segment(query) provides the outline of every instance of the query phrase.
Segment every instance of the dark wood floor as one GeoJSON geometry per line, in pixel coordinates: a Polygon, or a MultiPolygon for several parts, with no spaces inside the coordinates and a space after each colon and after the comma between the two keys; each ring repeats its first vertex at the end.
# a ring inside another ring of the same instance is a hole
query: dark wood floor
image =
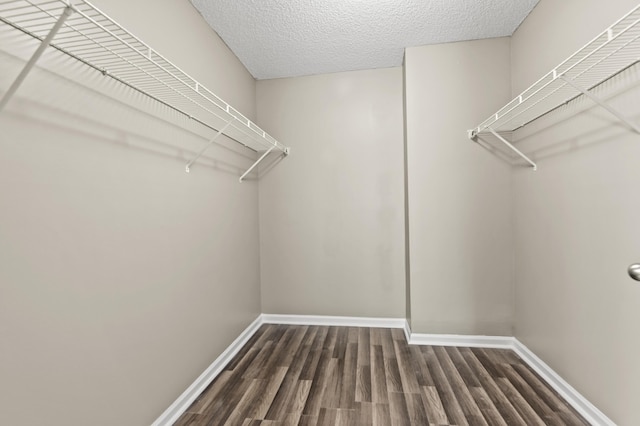
{"type": "Polygon", "coordinates": [[[402,330],[336,327],[264,325],[226,368],[181,417],[175,425],[459,425],[584,425],[588,424],[534,373],[516,354],[509,350],[422,346],[408,346],[402,330]]]}

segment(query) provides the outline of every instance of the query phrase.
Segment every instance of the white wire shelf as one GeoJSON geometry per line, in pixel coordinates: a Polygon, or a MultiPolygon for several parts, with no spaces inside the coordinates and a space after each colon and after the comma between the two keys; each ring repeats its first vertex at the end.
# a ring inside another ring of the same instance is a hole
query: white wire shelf
{"type": "MultiPolygon", "coordinates": [[[[289,148],[283,145],[234,108],[87,1],[83,0],[1,0],[0,5],[0,21],[42,41],[42,51],[48,44],[77,60],[183,114],[205,126],[220,133],[257,152],[278,150],[285,154],[289,154],[289,148]]],[[[3,98],[0,109],[8,100],[3,98]]],[[[35,53],[34,64],[39,54],[35,53]]],[[[25,68],[28,74],[29,63],[25,68]]],[[[200,156],[202,152],[190,164],[200,156]]]]}
{"type": "Polygon", "coordinates": [[[468,131],[469,138],[474,139],[479,135],[490,133],[506,144],[535,168],[536,164],[501,137],[500,132],[512,132],[545,115],[579,96],[584,95],[598,103],[639,133],[640,127],[625,119],[623,115],[614,110],[589,91],[640,61],[640,4],[630,12],[608,28],[552,70],[510,102],[475,128],[468,131]]]}

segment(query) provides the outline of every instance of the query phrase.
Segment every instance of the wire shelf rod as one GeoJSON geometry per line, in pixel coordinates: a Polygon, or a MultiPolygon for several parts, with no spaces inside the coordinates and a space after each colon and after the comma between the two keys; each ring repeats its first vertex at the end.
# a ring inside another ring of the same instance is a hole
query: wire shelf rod
{"type": "MultiPolygon", "coordinates": [[[[614,34],[613,29],[637,12],[640,8],[640,4],[630,12],[592,40],[575,53],[537,81],[517,97],[504,108],[482,123],[472,131],[474,135],[483,131],[506,116],[544,90],[557,79],[558,75],[564,75],[583,63],[604,48],[610,45],[631,30],[637,27],[640,19],[636,19],[614,34]],[[586,49],[599,42],[606,36],[606,40],[565,69],[562,68],[583,54],[586,49]],[[537,86],[541,86],[528,95],[527,94],[530,90],[537,86]],[[514,105],[508,106],[513,103],[514,105]]],[[[606,56],[607,59],[637,40],[638,35],[622,45],[606,56]]],[[[597,63],[587,67],[587,69],[580,72],[580,75],[592,69],[605,59],[601,59],[597,63]]],[[[534,105],[549,97],[546,95],[541,100],[537,101],[534,105]]],[[[512,121],[515,117],[511,117],[505,122],[507,123],[512,121]]],[[[522,113],[529,110],[532,107],[528,107],[522,113]]],[[[600,78],[600,82],[605,81],[600,78]]]]}
{"type": "Polygon", "coordinates": [[[52,47],[68,55],[126,86],[135,90],[203,125],[214,130],[226,123],[231,122],[223,134],[255,151],[273,147],[288,153],[288,149],[223,100],[120,25],[110,17],[86,0],[77,0],[73,2],[62,0],[0,0],[0,20],[17,29],[41,41],[45,38],[48,30],[56,22],[62,8],[73,8],[73,16],[64,23],[51,43],[52,47]]]}
{"type": "MultiPolygon", "coordinates": [[[[520,112],[506,120],[503,125],[512,121],[519,116],[523,114],[539,104],[566,86],[566,81],[560,77],[566,76],[569,70],[557,74],[554,79],[560,78],[565,82],[551,92],[529,106],[525,108],[520,112]]],[[[639,34],[618,48],[614,50],[587,68],[582,71],[573,78],[574,80],[585,74],[587,72],[592,70],[595,66],[599,65],[607,59],[619,52],[626,47],[640,38],[640,34],[639,34]]],[[[594,87],[609,79],[619,72],[610,75],[592,85],[594,87]]],[[[530,122],[536,120],[547,113],[546,112],[528,120],[530,122]]],[[[506,116],[510,112],[518,106],[516,106],[502,116],[506,116]]],[[[568,99],[560,103],[562,104],[566,103],[570,99],[568,99]]],[[[548,87],[553,81],[543,88],[548,87]]],[[[635,22],[640,23],[640,19],[635,22]]],[[[635,63],[640,59],[636,59],[635,63]]]]}

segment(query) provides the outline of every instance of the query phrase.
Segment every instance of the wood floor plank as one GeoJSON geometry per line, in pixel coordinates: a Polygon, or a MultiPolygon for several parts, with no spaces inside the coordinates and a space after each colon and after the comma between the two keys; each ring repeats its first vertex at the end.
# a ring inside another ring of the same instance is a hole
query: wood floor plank
{"type": "Polygon", "coordinates": [[[356,424],[356,413],[354,409],[347,409],[339,408],[337,412],[336,420],[335,425],[338,426],[352,426],[356,424]]]}
{"type": "Polygon", "coordinates": [[[198,414],[202,414],[214,401],[226,384],[232,373],[231,371],[223,371],[203,392],[189,408],[187,412],[198,414]]]}
{"type": "Polygon", "coordinates": [[[358,351],[358,356],[357,361],[359,366],[370,365],[370,329],[362,327],[363,328],[359,328],[357,345],[358,351]]]}
{"type": "Polygon", "coordinates": [[[391,423],[390,412],[388,404],[374,404],[373,409],[372,415],[373,422],[373,426],[389,426],[391,423]]]}
{"type": "MultiPolygon", "coordinates": [[[[234,409],[246,392],[252,381],[243,379],[243,374],[245,370],[239,368],[240,365],[251,365],[248,363],[241,362],[232,373],[220,392],[220,394],[225,396],[222,398],[214,398],[212,402],[203,410],[202,417],[211,419],[211,426],[222,425],[234,409]]],[[[260,349],[255,350],[260,352],[260,349]]]]}
{"type": "Polygon", "coordinates": [[[225,368],[226,369],[231,370],[235,369],[238,362],[245,357],[247,351],[252,350],[261,349],[266,341],[267,341],[270,334],[274,328],[269,324],[263,324],[256,332],[229,363],[225,368]]]}
{"type": "Polygon", "coordinates": [[[326,408],[324,407],[320,409],[317,424],[317,426],[335,426],[336,424],[338,409],[334,408],[326,408]]]}
{"type": "Polygon", "coordinates": [[[466,386],[470,388],[473,387],[480,387],[481,385],[477,377],[471,370],[469,366],[462,356],[457,347],[449,347],[445,349],[449,357],[453,363],[459,375],[463,380],[466,386]]]}
{"type": "Polygon", "coordinates": [[[373,425],[373,408],[374,404],[369,402],[362,402],[354,404],[356,414],[355,419],[353,424],[362,425],[373,425]]]}
{"type": "Polygon", "coordinates": [[[391,392],[389,395],[389,409],[391,421],[391,424],[395,426],[411,426],[411,423],[408,411],[405,395],[401,393],[391,392]]]}
{"type": "Polygon", "coordinates": [[[370,346],[374,346],[376,345],[381,346],[382,344],[382,331],[385,329],[379,328],[374,328],[370,329],[370,346]]]}
{"type": "Polygon", "coordinates": [[[470,387],[470,392],[487,423],[491,426],[508,426],[508,425],[494,404],[484,388],[480,387],[470,387]]]}
{"type": "Polygon", "coordinates": [[[300,349],[304,345],[303,341],[309,332],[309,327],[303,326],[295,329],[295,333],[288,345],[284,349],[283,357],[282,357],[278,366],[290,367],[294,361],[294,358],[297,356],[300,349]]]}
{"type": "Polygon", "coordinates": [[[257,379],[261,375],[265,368],[273,351],[275,345],[273,341],[268,341],[259,351],[259,352],[251,362],[246,368],[242,376],[245,379],[257,379]]]}
{"type": "Polygon", "coordinates": [[[467,420],[471,424],[481,426],[488,426],[483,416],[475,401],[471,395],[460,373],[451,359],[449,355],[449,348],[439,347],[435,347],[434,349],[442,367],[446,377],[450,384],[456,398],[467,420]]]}
{"type": "Polygon", "coordinates": [[[312,381],[302,380],[297,383],[293,397],[290,404],[286,409],[286,417],[293,418],[297,421],[301,416],[312,385],[312,381]]]}
{"type": "Polygon", "coordinates": [[[525,398],[527,402],[543,421],[545,424],[553,426],[561,426],[565,423],[561,419],[538,395],[529,385],[529,384],[520,377],[511,364],[503,364],[500,366],[503,370],[506,377],[517,391],[521,395],[525,398]]]}
{"type": "Polygon", "coordinates": [[[402,393],[403,391],[401,378],[396,358],[385,358],[384,360],[386,383],[388,393],[394,392],[398,393],[402,393]]]}
{"type": "Polygon", "coordinates": [[[331,349],[332,353],[335,348],[336,343],[338,334],[338,329],[339,331],[340,327],[329,327],[327,338],[325,341],[325,345],[322,347],[327,349],[331,349]]]}
{"type": "Polygon", "coordinates": [[[326,378],[324,386],[324,390],[320,406],[324,408],[339,408],[340,403],[342,380],[342,375],[344,360],[337,358],[331,358],[328,364],[326,374],[326,378]]]}
{"type": "Polygon", "coordinates": [[[348,343],[347,346],[342,374],[342,384],[341,388],[339,408],[353,408],[356,396],[356,390],[357,346],[357,338],[356,342],[348,343]]]}
{"type": "Polygon", "coordinates": [[[359,327],[348,327],[348,343],[358,343],[358,341],[359,327]]]}
{"type": "Polygon", "coordinates": [[[382,346],[380,345],[374,345],[372,348],[371,355],[372,359],[371,366],[372,376],[371,380],[372,390],[372,402],[379,404],[388,404],[387,378],[386,377],[382,346]]]}
{"type": "Polygon", "coordinates": [[[419,394],[420,390],[416,376],[415,367],[415,363],[411,356],[411,352],[406,342],[401,342],[395,339],[394,346],[403,390],[406,394],[419,394]]]}
{"type": "Polygon", "coordinates": [[[298,348],[299,342],[295,343],[294,338],[300,329],[292,328],[286,328],[280,336],[279,340],[274,341],[274,344],[271,348],[267,358],[264,364],[255,378],[263,379],[267,379],[278,366],[287,366],[291,363],[286,363],[286,359],[290,351],[296,352],[298,348]]]}
{"type": "Polygon", "coordinates": [[[174,426],[194,426],[199,425],[203,421],[202,416],[196,413],[190,412],[184,412],[174,424],[174,426]]]}
{"type": "Polygon", "coordinates": [[[329,378],[328,375],[332,358],[333,347],[325,347],[322,351],[315,374],[313,378],[313,382],[317,386],[313,386],[309,394],[303,413],[308,415],[319,416],[322,401],[325,390],[326,384],[329,378]]]}
{"type": "Polygon", "coordinates": [[[381,342],[383,350],[383,355],[385,359],[395,359],[395,348],[393,342],[392,334],[390,329],[380,329],[380,334],[381,342]]]}
{"type": "Polygon", "coordinates": [[[333,358],[344,359],[346,351],[346,347],[348,342],[348,329],[345,327],[339,327],[337,331],[336,340],[336,344],[334,349],[333,358]]]}
{"type": "MultiPolygon", "coordinates": [[[[296,391],[302,369],[310,352],[313,339],[318,329],[307,329],[304,337],[291,361],[291,365],[288,370],[282,385],[279,390],[265,418],[275,420],[287,413],[286,409],[294,400],[294,391],[296,391]]],[[[309,384],[312,381],[308,380],[309,384]]]]}
{"type": "Polygon", "coordinates": [[[357,354],[356,373],[356,387],[355,400],[359,402],[371,402],[371,378],[370,355],[370,347],[369,328],[360,328],[358,336],[357,354]]]}
{"type": "Polygon", "coordinates": [[[371,369],[370,365],[363,365],[358,368],[357,372],[356,381],[356,402],[371,402],[371,369]]]}
{"type": "Polygon", "coordinates": [[[405,392],[404,397],[406,403],[409,419],[410,425],[428,425],[429,421],[426,413],[422,398],[420,393],[405,394],[405,392]]]}
{"type": "Polygon", "coordinates": [[[424,386],[421,390],[421,394],[427,417],[430,424],[444,425],[449,424],[449,421],[437,390],[435,386],[424,386]]]}
{"type": "Polygon", "coordinates": [[[406,342],[406,338],[404,332],[404,330],[399,328],[394,328],[389,330],[391,330],[391,332],[393,340],[398,340],[404,342],[406,342]]]}
{"type": "Polygon", "coordinates": [[[411,345],[410,348],[411,355],[411,359],[417,364],[415,367],[416,376],[419,387],[428,386],[434,386],[434,383],[429,371],[426,361],[425,357],[423,357],[420,351],[420,346],[415,345],[411,345]]]}
{"type": "Polygon", "coordinates": [[[408,345],[401,330],[313,326],[268,325],[261,327],[218,376],[176,422],[177,426],[259,425],[280,426],[307,425],[434,425],[463,426],[469,425],[512,426],[572,425],[583,426],[589,424],[513,352],[506,350],[422,346],[408,345]]]}
{"type": "Polygon", "coordinates": [[[494,361],[495,357],[492,357],[487,354],[491,351],[486,351],[482,348],[472,348],[471,350],[477,359],[482,363],[483,367],[487,370],[491,377],[496,378],[503,378],[505,377],[503,372],[496,367],[502,361],[496,362],[494,361]]]}
{"type": "Polygon", "coordinates": [[[288,369],[287,367],[276,367],[276,373],[271,375],[271,376],[266,382],[259,397],[254,399],[252,404],[252,408],[249,412],[250,417],[258,419],[264,419],[283,381],[288,369]]]}
{"type": "Polygon", "coordinates": [[[262,379],[256,379],[246,380],[247,381],[251,381],[246,391],[235,405],[223,424],[226,426],[232,426],[240,424],[247,418],[249,417],[248,413],[254,404],[254,401],[259,400],[262,393],[266,385],[266,380],[262,379]]]}
{"type": "Polygon", "coordinates": [[[561,416],[562,420],[567,424],[581,425],[586,424],[576,410],[569,406],[567,402],[563,400],[561,396],[547,385],[543,381],[529,366],[522,364],[511,365],[517,372],[548,406],[561,416]]]}
{"type": "Polygon", "coordinates": [[[427,360],[428,365],[441,401],[446,413],[447,417],[451,423],[460,426],[468,426],[467,419],[453,391],[452,386],[449,381],[443,370],[439,360],[432,346],[422,346],[423,353],[427,360]]]}
{"type": "Polygon", "coordinates": [[[319,327],[311,345],[310,351],[311,351],[304,364],[299,377],[303,380],[312,380],[314,376],[322,351],[323,346],[328,334],[328,327],[319,327]]]}
{"type": "Polygon", "coordinates": [[[318,422],[318,416],[304,415],[302,415],[300,419],[299,426],[316,426],[318,422]]]}
{"type": "Polygon", "coordinates": [[[544,421],[537,414],[522,395],[516,390],[508,379],[504,377],[498,378],[496,380],[505,396],[507,397],[514,407],[519,413],[526,425],[531,426],[531,425],[540,426],[545,425],[544,421]]]}
{"type": "Polygon", "coordinates": [[[508,425],[520,425],[525,426],[526,424],[524,420],[513,406],[509,400],[504,394],[494,379],[489,373],[482,363],[478,359],[470,348],[463,348],[460,352],[466,360],[473,372],[478,378],[479,382],[490,398],[494,405],[508,425]]]}

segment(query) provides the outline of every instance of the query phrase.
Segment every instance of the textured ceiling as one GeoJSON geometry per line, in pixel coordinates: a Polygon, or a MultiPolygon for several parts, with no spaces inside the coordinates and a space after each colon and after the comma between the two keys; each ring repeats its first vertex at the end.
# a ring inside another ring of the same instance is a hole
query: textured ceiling
{"type": "Polygon", "coordinates": [[[404,47],[511,35],[539,0],[190,0],[206,20],[238,57],[256,79],[265,79],[398,66],[402,64],[404,47]]]}

